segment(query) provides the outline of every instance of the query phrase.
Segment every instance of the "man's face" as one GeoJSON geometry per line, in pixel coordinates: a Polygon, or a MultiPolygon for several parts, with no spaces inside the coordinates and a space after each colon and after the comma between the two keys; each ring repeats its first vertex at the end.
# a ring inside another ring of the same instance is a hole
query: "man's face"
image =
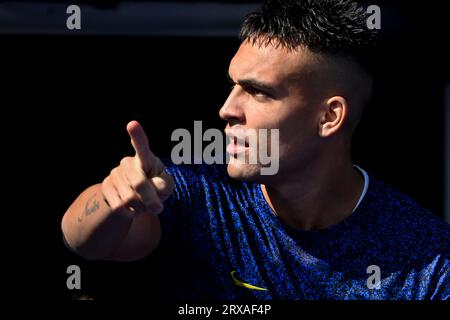
{"type": "MultiPolygon", "coordinates": [[[[317,133],[317,126],[320,116],[319,107],[323,100],[319,88],[316,74],[319,67],[312,54],[305,50],[289,51],[281,46],[277,47],[273,45],[263,46],[245,41],[241,45],[238,51],[230,63],[229,74],[234,86],[228,98],[220,111],[220,116],[228,122],[225,130],[228,134],[251,129],[270,129],[279,129],[279,173],[274,176],[260,176],[261,164],[249,164],[244,162],[230,163],[228,167],[228,172],[231,177],[242,180],[259,182],[280,181],[299,168],[305,168],[317,152],[320,143],[320,139],[317,133]]],[[[232,142],[227,149],[230,153],[236,152],[232,142]]],[[[248,153],[250,148],[246,147],[239,150],[248,153]]],[[[270,134],[268,134],[268,144],[270,150],[270,134]]],[[[260,140],[257,145],[258,151],[261,146],[260,140]]]]}

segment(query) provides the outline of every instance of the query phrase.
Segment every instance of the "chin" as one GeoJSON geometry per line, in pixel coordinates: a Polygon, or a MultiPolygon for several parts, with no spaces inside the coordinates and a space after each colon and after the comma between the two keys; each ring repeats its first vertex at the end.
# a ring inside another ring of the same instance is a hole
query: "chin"
{"type": "Polygon", "coordinates": [[[256,182],[260,180],[261,180],[260,169],[259,165],[255,165],[235,163],[230,163],[227,167],[227,171],[229,176],[234,179],[242,181],[251,182],[256,182]]]}

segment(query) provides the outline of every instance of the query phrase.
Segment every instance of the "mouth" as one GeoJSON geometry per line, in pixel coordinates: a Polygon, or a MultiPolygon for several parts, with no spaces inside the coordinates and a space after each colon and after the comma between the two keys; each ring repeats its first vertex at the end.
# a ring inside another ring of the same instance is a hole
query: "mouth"
{"type": "Polygon", "coordinates": [[[239,154],[246,152],[249,148],[249,146],[248,142],[244,141],[238,141],[237,137],[236,139],[235,137],[227,146],[226,150],[227,152],[235,157],[239,154]]]}
{"type": "Polygon", "coordinates": [[[246,152],[249,148],[250,147],[248,139],[248,136],[246,136],[244,131],[231,132],[231,131],[226,130],[226,135],[230,140],[229,144],[227,146],[226,150],[227,152],[235,157],[239,154],[246,152]]]}

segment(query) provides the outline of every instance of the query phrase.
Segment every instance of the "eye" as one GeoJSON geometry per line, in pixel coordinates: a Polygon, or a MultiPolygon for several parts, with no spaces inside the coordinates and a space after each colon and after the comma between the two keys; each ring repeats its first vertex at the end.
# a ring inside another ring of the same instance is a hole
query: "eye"
{"type": "Polygon", "coordinates": [[[268,94],[265,92],[259,89],[254,87],[249,86],[245,88],[246,91],[253,96],[264,97],[268,97],[268,94]]]}

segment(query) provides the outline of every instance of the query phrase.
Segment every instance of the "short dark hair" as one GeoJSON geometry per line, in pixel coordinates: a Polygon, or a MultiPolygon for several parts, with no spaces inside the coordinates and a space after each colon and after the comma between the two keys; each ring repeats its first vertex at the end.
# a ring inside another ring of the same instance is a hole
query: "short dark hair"
{"type": "Polygon", "coordinates": [[[291,49],[303,46],[316,53],[335,54],[354,57],[365,69],[371,69],[367,65],[367,53],[375,47],[377,34],[376,30],[370,30],[367,26],[367,20],[368,16],[365,9],[353,0],[265,0],[261,9],[248,15],[242,25],[240,35],[241,41],[250,40],[254,43],[261,40],[263,44],[276,44],[291,49]]]}

